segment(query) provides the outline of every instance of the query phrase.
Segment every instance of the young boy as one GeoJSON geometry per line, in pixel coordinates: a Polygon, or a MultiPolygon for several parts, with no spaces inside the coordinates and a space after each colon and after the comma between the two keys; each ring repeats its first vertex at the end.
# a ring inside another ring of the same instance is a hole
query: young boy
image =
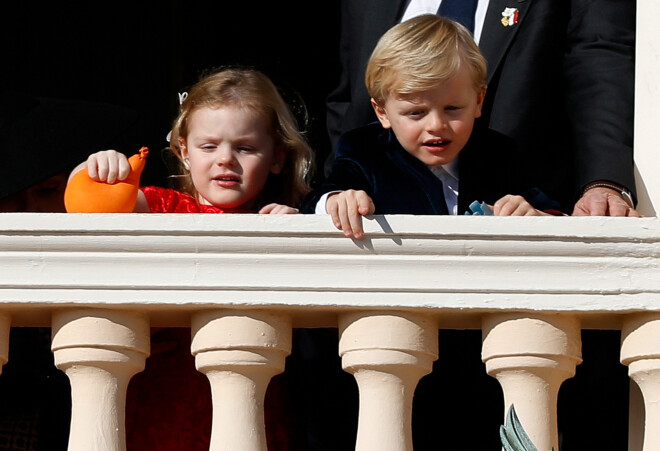
{"type": "MultiPolygon", "coordinates": [[[[525,192],[524,171],[519,169],[513,145],[496,132],[475,128],[475,119],[480,117],[486,91],[486,63],[468,30],[456,22],[434,15],[422,15],[395,26],[382,36],[372,54],[366,70],[366,83],[378,121],[347,133],[340,138],[331,172],[322,187],[309,195],[302,206],[305,212],[330,213],[334,225],[350,237],[361,238],[363,234],[361,216],[372,214],[463,214],[473,200],[484,201],[492,205],[495,215],[545,215],[525,200],[524,193],[532,202],[532,191],[525,192]]],[[[549,200],[542,195],[538,208],[550,208],[549,200]]]]}

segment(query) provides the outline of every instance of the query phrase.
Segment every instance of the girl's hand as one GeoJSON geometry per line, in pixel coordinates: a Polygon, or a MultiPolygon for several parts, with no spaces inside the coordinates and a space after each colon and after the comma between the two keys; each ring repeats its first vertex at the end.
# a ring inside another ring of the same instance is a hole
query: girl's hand
{"type": "Polygon", "coordinates": [[[497,201],[493,206],[495,216],[535,216],[550,215],[532,207],[522,196],[512,195],[506,195],[497,201]]]}
{"type": "Polygon", "coordinates": [[[336,227],[344,232],[345,236],[359,239],[363,238],[362,215],[369,215],[375,213],[375,207],[373,201],[365,191],[348,190],[342,192],[330,195],[327,200],[326,205],[326,210],[331,216],[333,223],[336,227]]]}
{"type": "Polygon", "coordinates": [[[86,162],[88,174],[94,181],[102,181],[111,184],[117,181],[125,180],[130,173],[131,168],[128,162],[128,158],[123,154],[114,150],[108,150],[95,153],[89,156],[86,162]]]}
{"type": "Polygon", "coordinates": [[[261,208],[258,213],[261,214],[295,214],[300,213],[298,209],[281,204],[271,203],[261,208]]]}

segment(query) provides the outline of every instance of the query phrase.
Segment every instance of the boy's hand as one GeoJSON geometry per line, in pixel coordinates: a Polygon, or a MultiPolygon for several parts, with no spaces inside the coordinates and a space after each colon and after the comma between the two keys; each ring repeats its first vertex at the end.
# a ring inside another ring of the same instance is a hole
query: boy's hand
{"type": "Polygon", "coordinates": [[[326,210],[331,216],[333,223],[338,229],[343,230],[345,236],[359,239],[363,238],[362,220],[361,216],[375,213],[375,207],[371,198],[364,191],[348,190],[339,193],[333,194],[327,199],[326,206],[326,210]]]}
{"type": "Polygon", "coordinates": [[[108,150],[95,153],[89,156],[86,162],[88,174],[93,180],[105,182],[111,184],[118,180],[120,181],[126,179],[130,173],[131,168],[128,162],[128,158],[123,154],[114,150],[108,150]]]}
{"type": "Polygon", "coordinates": [[[295,214],[300,213],[298,209],[281,204],[271,203],[261,208],[258,213],[261,214],[295,214]]]}
{"type": "Polygon", "coordinates": [[[494,204],[493,208],[495,216],[533,216],[550,215],[532,207],[522,196],[512,195],[506,195],[500,199],[494,204]]]}

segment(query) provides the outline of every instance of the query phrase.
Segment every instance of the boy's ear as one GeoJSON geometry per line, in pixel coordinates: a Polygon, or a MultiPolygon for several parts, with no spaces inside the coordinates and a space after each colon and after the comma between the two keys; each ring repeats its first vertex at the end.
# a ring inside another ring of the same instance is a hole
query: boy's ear
{"type": "Polygon", "coordinates": [[[274,174],[279,174],[284,167],[286,161],[287,153],[287,149],[281,145],[277,145],[274,149],[274,155],[273,162],[271,166],[270,172],[274,174]]]}
{"type": "Polygon", "coordinates": [[[391,124],[389,120],[386,112],[383,107],[381,107],[375,99],[371,97],[370,101],[373,108],[383,128],[387,129],[391,128],[391,124]]]}
{"type": "Polygon", "coordinates": [[[488,87],[484,86],[481,91],[478,95],[477,100],[477,107],[475,115],[475,119],[481,117],[483,104],[487,88],[488,87]]]}

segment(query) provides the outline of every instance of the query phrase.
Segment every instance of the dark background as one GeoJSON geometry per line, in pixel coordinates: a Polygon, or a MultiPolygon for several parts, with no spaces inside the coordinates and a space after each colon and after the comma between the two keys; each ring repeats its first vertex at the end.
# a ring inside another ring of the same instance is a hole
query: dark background
{"type": "MultiPolygon", "coordinates": [[[[325,127],[325,97],[337,82],[338,70],[339,2],[318,2],[297,0],[273,2],[233,2],[197,0],[150,0],[134,2],[102,2],[64,1],[42,2],[7,2],[3,7],[0,41],[3,48],[3,88],[43,97],[59,97],[116,104],[137,110],[143,118],[143,142],[135,142],[135,149],[119,149],[130,155],[143,145],[159,150],[167,145],[165,138],[178,107],[178,93],[196,82],[204,70],[229,65],[246,65],[264,71],[284,92],[286,100],[301,98],[308,109],[309,121],[302,125],[321,162],[330,150],[325,127]]],[[[157,183],[167,170],[160,159],[151,158],[142,182],[157,183]]]]}

